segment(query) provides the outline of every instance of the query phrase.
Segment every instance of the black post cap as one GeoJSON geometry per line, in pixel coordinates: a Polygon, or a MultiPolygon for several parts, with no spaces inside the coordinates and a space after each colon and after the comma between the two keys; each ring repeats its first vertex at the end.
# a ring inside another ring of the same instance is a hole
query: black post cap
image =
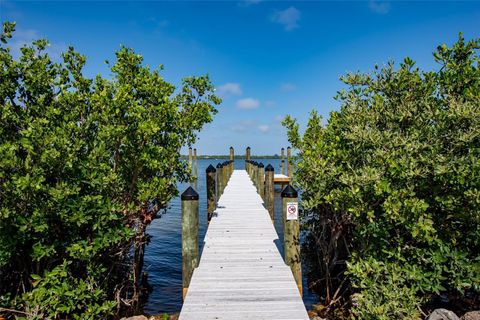
{"type": "Polygon", "coordinates": [[[230,149],[233,149],[233,146],[230,146],[230,149]]]}
{"type": "Polygon", "coordinates": [[[199,194],[190,186],[182,193],[181,198],[181,200],[199,200],[199,194]]]}
{"type": "Polygon", "coordinates": [[[251,149],[249,146],[245,149],[251,149]]]}
{"type": "Polygon", "coordinates": [[[274,167],[270,164],[269,164],[265,167],[265,171],[267,172],[271,172],[269,171],[273,172],[274,171],[274,167]]]}
{"type": "Polygon", "coordinates": [[[206,173],[212,173],[216,172],[216,171],[215,167],[210,164],[207,168],[206,171],[206,173]]]}
{"type": "Polygon", "coordinates": [[[264,165],[261,161],[258,165],[259,168],[263,168],[264,166],[264,165]]]}
{"type": "Polygon", "coordinates": [[[222,168],[222,164],[220,163],[218,163],[216,167],[217,168],[222,168]]]}
{"type": "Polygon", "coordinates": [[[287,185],[282,191],[281,193],[281,197],[284,198],[296,198],[298,197],[298,193],[291,185],[287,185]]]}

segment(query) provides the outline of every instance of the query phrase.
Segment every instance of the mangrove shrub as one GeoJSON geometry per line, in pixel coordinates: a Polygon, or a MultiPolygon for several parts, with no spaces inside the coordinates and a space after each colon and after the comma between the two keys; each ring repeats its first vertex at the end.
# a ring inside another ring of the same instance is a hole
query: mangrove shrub
{"type": "Polygon", "coordinates": [[[318,285],[327,306],[343,304],[351,307],[351,316],[362,319],[418,319],[440,297],[458,308],[472,308],[471,302],[477,301],[480,290],[480,100],[479,39],[466,42],[460,34],[459,40],[450,49],[445,45],[439,46],[432,56],[439,65],[436,71],[421,71],[412,59],[406,58],[397,68],[392,62],[369,73],[352,73],[342,77],[347,89],[339,92],[337,98],[341,105],[339,110],[331,113],[326,125],[314,110],[311,115],[304,133],[300,135],[298,122],[288,116],[284,121],[290,141],[299,151],[299,160],[296,167],[295,180],[304,192],[302,196],[305,211],[303,224],[309,232],[307,244],[317,259],[312,265],[318,273],[318,285]]]}
{"type": "Polygon", "coordinates": [[[111,79],[97,76],[93,79],[85,78],[83,70],[87,58],[69,47],[59,62],[53,61],[46,51],[49,43],[44,39],[22,47],[19,58],[12,57],[8,42],[14,31],[14,23],[4,23],[0,51],[0,306],[13,310],[15,315],[33,319],[106,318],[118,312],[122,306],[138,307],[141,286],[140,282],[144,247],[146,240],[145,227],[177,192],[176,181],[189,179],[188,167],[180,158],[180,147],[192,144],[203,125],[211,121],[220,100],[213,93],[213,87],[207,76],[185,78],[181,87],[177,88],[163,79],[159,69],[152,70],[142,64],[142,56],[125,47],[116,52],[116,61],[110,65],[111,79]]]}

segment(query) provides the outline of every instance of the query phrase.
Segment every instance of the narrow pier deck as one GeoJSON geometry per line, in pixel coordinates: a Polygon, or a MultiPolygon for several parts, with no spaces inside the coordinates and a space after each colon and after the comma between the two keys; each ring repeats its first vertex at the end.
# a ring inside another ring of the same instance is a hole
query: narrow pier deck
{"type": "Polygon", "coordinates": [[[218,207],[213,216],[208,228],[199,265],[194,271],[180,315],[180,320],[223,319],[227,320],[244,319],[309,319],[306,310],[289,266],[285,264],[277,247],[281,245],[267,210],[263,207],[263,202],[245,170],[235,170],[218,203],[218,207]]]}

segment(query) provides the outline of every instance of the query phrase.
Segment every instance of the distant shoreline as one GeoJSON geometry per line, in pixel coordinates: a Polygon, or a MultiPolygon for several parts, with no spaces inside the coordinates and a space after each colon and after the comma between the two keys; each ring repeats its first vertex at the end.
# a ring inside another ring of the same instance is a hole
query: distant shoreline
{"type": "MultiPolygon", "coordinates": [[[[230,159],[230,155],[197,155],[197,159],[230,159]]],[[[252,154],[251,159],[281,159],[281,155],[253,155],[252,154]]],[[[245,155],[237,155],[233,158],[241,160],[245,159],[245,155]]],[[[181,155],[182,160],[183,159],[188,159],[188,155],[181,155]]]]}

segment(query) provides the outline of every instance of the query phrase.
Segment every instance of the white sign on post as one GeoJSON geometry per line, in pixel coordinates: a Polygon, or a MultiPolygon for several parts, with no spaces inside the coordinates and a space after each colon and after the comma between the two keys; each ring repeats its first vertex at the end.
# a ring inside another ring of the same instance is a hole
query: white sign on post
{"type": "Polygon", "coordinates": [[[287,215],[286,220],[298,220],[298,202],[287,202],[286,205],[286,211],[287,215]]]}

